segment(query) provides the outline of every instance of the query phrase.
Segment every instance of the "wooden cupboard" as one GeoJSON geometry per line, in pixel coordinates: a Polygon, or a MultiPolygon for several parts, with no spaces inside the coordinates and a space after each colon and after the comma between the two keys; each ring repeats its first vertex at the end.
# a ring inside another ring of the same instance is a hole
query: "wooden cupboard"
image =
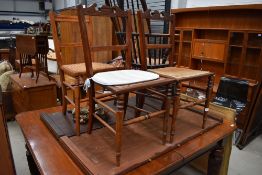
{"type": "Polygon", "coordinates": [[[222,76],[228,76],[248,80],[249,82],[249,87],[247,99],[247,104],[245,108],[237,117],[237,124],[239,129],[241,130],[240,147],[243,147],[247,142],[241,142],[242,138],[246,137],[250,132],[255,133],[253,129],[260,128],[249,123],[253,121],[252,117],[261,110],[252,110],[256,104],[262,97],[257,95],[261,87],[258,86],[262,79],[262,25],[261,21],[262,17],[262,4],[256,4],[254,5],[248,5],[228,6],[179,9],[172,9],[171,11],[176,17],[176,38],[175,42],[176,50],[176,61],[178,66],[182,66],[189,67],[194,69],[207,70],[214,72],[216,74],[215,83],[215,93],[221,77],[222,76]],[[254,127],[247,127],[251,125],[254,127]]]}
{"type": "Polygon", "coordinates": [[[7,126],[6,120],[4,116],[3,106],[2,99],[2,94],[1,85],[0,88],[0,168],[0,174],[7,175],[14,175],[16,174],[12,154],[10,143],[7,126]]]}

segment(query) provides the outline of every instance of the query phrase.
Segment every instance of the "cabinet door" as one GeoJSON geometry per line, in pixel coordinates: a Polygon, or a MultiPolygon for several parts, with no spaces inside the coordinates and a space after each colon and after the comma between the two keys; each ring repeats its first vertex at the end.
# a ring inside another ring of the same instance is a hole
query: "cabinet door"
{"type": "Polygon", "coordinates": [[[200,41],[196,41],[194,42],[193,57],[204,57],[204,50],[205,42],[200,41]]]}
{"type": "Polygon", "coordinates": [[[206,58],[210,58],[212,59],[219,60],[223,61],[224,60],[225,48],[225,43],[219,43],[211,42],[207,42],[203,45],[205,46],[204,53],[206,58]]]}
{"type": "Polygon", "coordinates": [[[4,116],[2,103],[1,86],[0,88],[0,166],[1,166],[0,170],[0,174],[3,175],[12,175],[16,174],[15,171],[13,160],[10,143],[9,138],[6,121],[4,116]],[[2,168],[3,167],[5,168],[2,168]]]}

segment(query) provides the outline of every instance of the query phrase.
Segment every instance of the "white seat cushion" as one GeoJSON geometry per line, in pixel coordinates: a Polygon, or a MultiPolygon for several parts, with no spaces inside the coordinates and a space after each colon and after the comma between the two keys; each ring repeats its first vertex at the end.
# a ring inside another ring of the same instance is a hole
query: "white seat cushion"
{"type": "Polygon", "coordinates": [[[145,71],[137,70],[117,70],[115,71],[103,72],[95,74],[92,78],[93,81],[99,84],[104,85],[125,85],[130,84],[147,81],[154,80],[159,78],[159,75],[154,73],[145,71]]]}

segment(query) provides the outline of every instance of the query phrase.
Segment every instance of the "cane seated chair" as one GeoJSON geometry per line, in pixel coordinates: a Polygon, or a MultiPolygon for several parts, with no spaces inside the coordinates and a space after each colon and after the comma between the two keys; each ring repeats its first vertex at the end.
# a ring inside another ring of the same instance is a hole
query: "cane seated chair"
{"type": "MultiPolygon", "coordinates": [[[[131,37],[132,31],[131,10],[123,11],[118,7],[112,7],[104,6],[97,10],[95,4],[87,8],[83,8],[82,5],[77,6],[83,45],[85,61],[87,69],[87,74],[90,79],[90,87],[88,88],[89,106],[88,133],[91,134],[93,125],[93,119],[95,118],[102,124],[115,134],[116,163],[118,167],[120,165],[122,130],[123,125],[126,125],[141,121],[149,118],[163,115],[163,136],[162,140],[164,145],[166,141],[167,125],[167,120],[169,105],[168,99],[162,97],[165,95],[158,97],[166,104],[163,110],[151,112],[146,111],[146,115],[124,121],[125,111],[127,107],[138,109],[133,106],[128,105],[128,93],[150,87],[161,85],[169,84],[172,80],[168,78],[158,78],[160,75],[148,72],[136,70],[127,70],[131,68],[131,37]],[[117,45],[113,45],[93,46],[88,42],[87,29],[85,22],[86,17],[93,16],[107,17],[111,18],[111,21],[117,21],[121,24],[119,30],[114,32],[115,37],[120,32],[124,33],[122,40],[125,43],[117,43],[117,45]],[[125,61],[125,70],[119,71],[102,72],[94,75],[93,70],[93,66],[91,63],[92,58],[91,53],[105,50],[117,51],[122,54],[125,61]],[[116,120],[115,124],[115,128],[100,117],[95,111],[95,103],[102,107],[113,114],[116,120]],[[95,95],[95,85],[98,85],[110,91],[110,93],[103,94],[99,96],[95,95]],[[139,76],[140,80],[139,81],[133,80],[137,78],[136,73],[142,73],[138,75],[148,75],[153,78],[147,80],[142,78],[144,76],[139,76]],[[105,103],[107,100],[116,100],[116,107],[111,107],[105,103]],[[114,98],[107,98],[112,97],[114,98]]],[[[144,111],[143,109],[139,109],[144,111]]]]}
{"type": "Polygon", "coordinates": [[[47,35],[34,35],[24,34],[22,35],[16,35],[16,49],[19,59],[17,62],[20,68],[19,78],[20,78],[25,68],[26,69],[30,69],[32,73],[32,78],[34,75],[34,70],[36,73],[36,81],[37,83],[39,77],[40,71],[44,72],[50,81],[47,64],[48,43],[48,40],[47,35]]]}
{"type": "MultiPolygon", "coordinates": [[[[183,67],[175,66],[175,48],[175,16],[171,14],[164,12],[152,11],[148,10],[144,12],[139,10],[137,13],[138,20],[139,38],[140,47],[141,65],[141,70],[147,70],[147,69],[164,77],[173,78],[174,82],[166,91],[172,93],[173,98],[173,109],[170,136],[170,142],[173,142],[173,138],[175,130],[175,120],[179,109],[190,107],[197,104],[205,103],[204,108],[202,128],[204,129],[206,122],[209,103],[211,97],[213,86],[213,82],[214,74],[208,71],[195,70],[183,67]],[[201,78],[207,79],[207,87],[198,87],[191,84],[185,85],[186,87],[202,91],[205,93],[205,97],[202,98],[195,101],[188,101],[188,103],[180,104],[180,92],[182,83],[191,80],[196,80],[201,78]],[[161,34],[153,33],[145,33],[145,21],[158,21],[160,20],[165,22],[169,28],[168,33],[159,33],[161,34]],[[160,58],[154,61],[154,66],[150,66],[152,62],[148,62],[147,56],[151,54],[155,55],[160,58]],[[150,37],[154,37],[154,41],[156,36],[161,40],[166,42],[153,43],[150,37]],[[165,53],[165,57],[160,57],[164,55],[161,53],[165,53]]],[[[137,100],[143,103],[144,99],[144,96],[139,96],[142,100],[137,100]]],[[[138,106],[142,106],[143,104],[138,104],[138,106]]]]}
{"type": "MultiPolygon", "coordinates": [[[[80,31],[78,24],[78,18],[76,14],[76,9],[74,9],[75,14],[73,15],[66,11],[58,14],[52,11],[49,13],[53,36],[56,56],[57,61],[59,70],[60,82],[62,89],[62,111],[65,116],[67,111],[68,104],[72,104],[75,109],[75,131],[76,135],[80,136],[80,102],[86,101],[87,99],[81,99],[81,89],[87,76],[86,72],[86,65],[84,59],[80,31]],[[73,94],[72,98],[67,94],[68,89],[72,90],[73,94]]],[[[119,68],[109,64],[98,62],[92,62],[93,70],[94,73],[113,70],[119,69],[119,68]]]]}

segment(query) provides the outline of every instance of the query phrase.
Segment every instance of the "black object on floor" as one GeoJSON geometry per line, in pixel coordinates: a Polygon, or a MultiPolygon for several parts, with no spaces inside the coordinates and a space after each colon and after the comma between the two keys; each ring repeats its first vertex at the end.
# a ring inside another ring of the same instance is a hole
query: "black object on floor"
{"type": "Polygon", "coordinates": [[[216,104],[226,107],[232,108],[236,110],[238,115],[245,107],[247,102],[248,88],[248,81],[234,78],[222,77],[221,77],[218,89],[216,95],[213,102],[216,104]]]}

